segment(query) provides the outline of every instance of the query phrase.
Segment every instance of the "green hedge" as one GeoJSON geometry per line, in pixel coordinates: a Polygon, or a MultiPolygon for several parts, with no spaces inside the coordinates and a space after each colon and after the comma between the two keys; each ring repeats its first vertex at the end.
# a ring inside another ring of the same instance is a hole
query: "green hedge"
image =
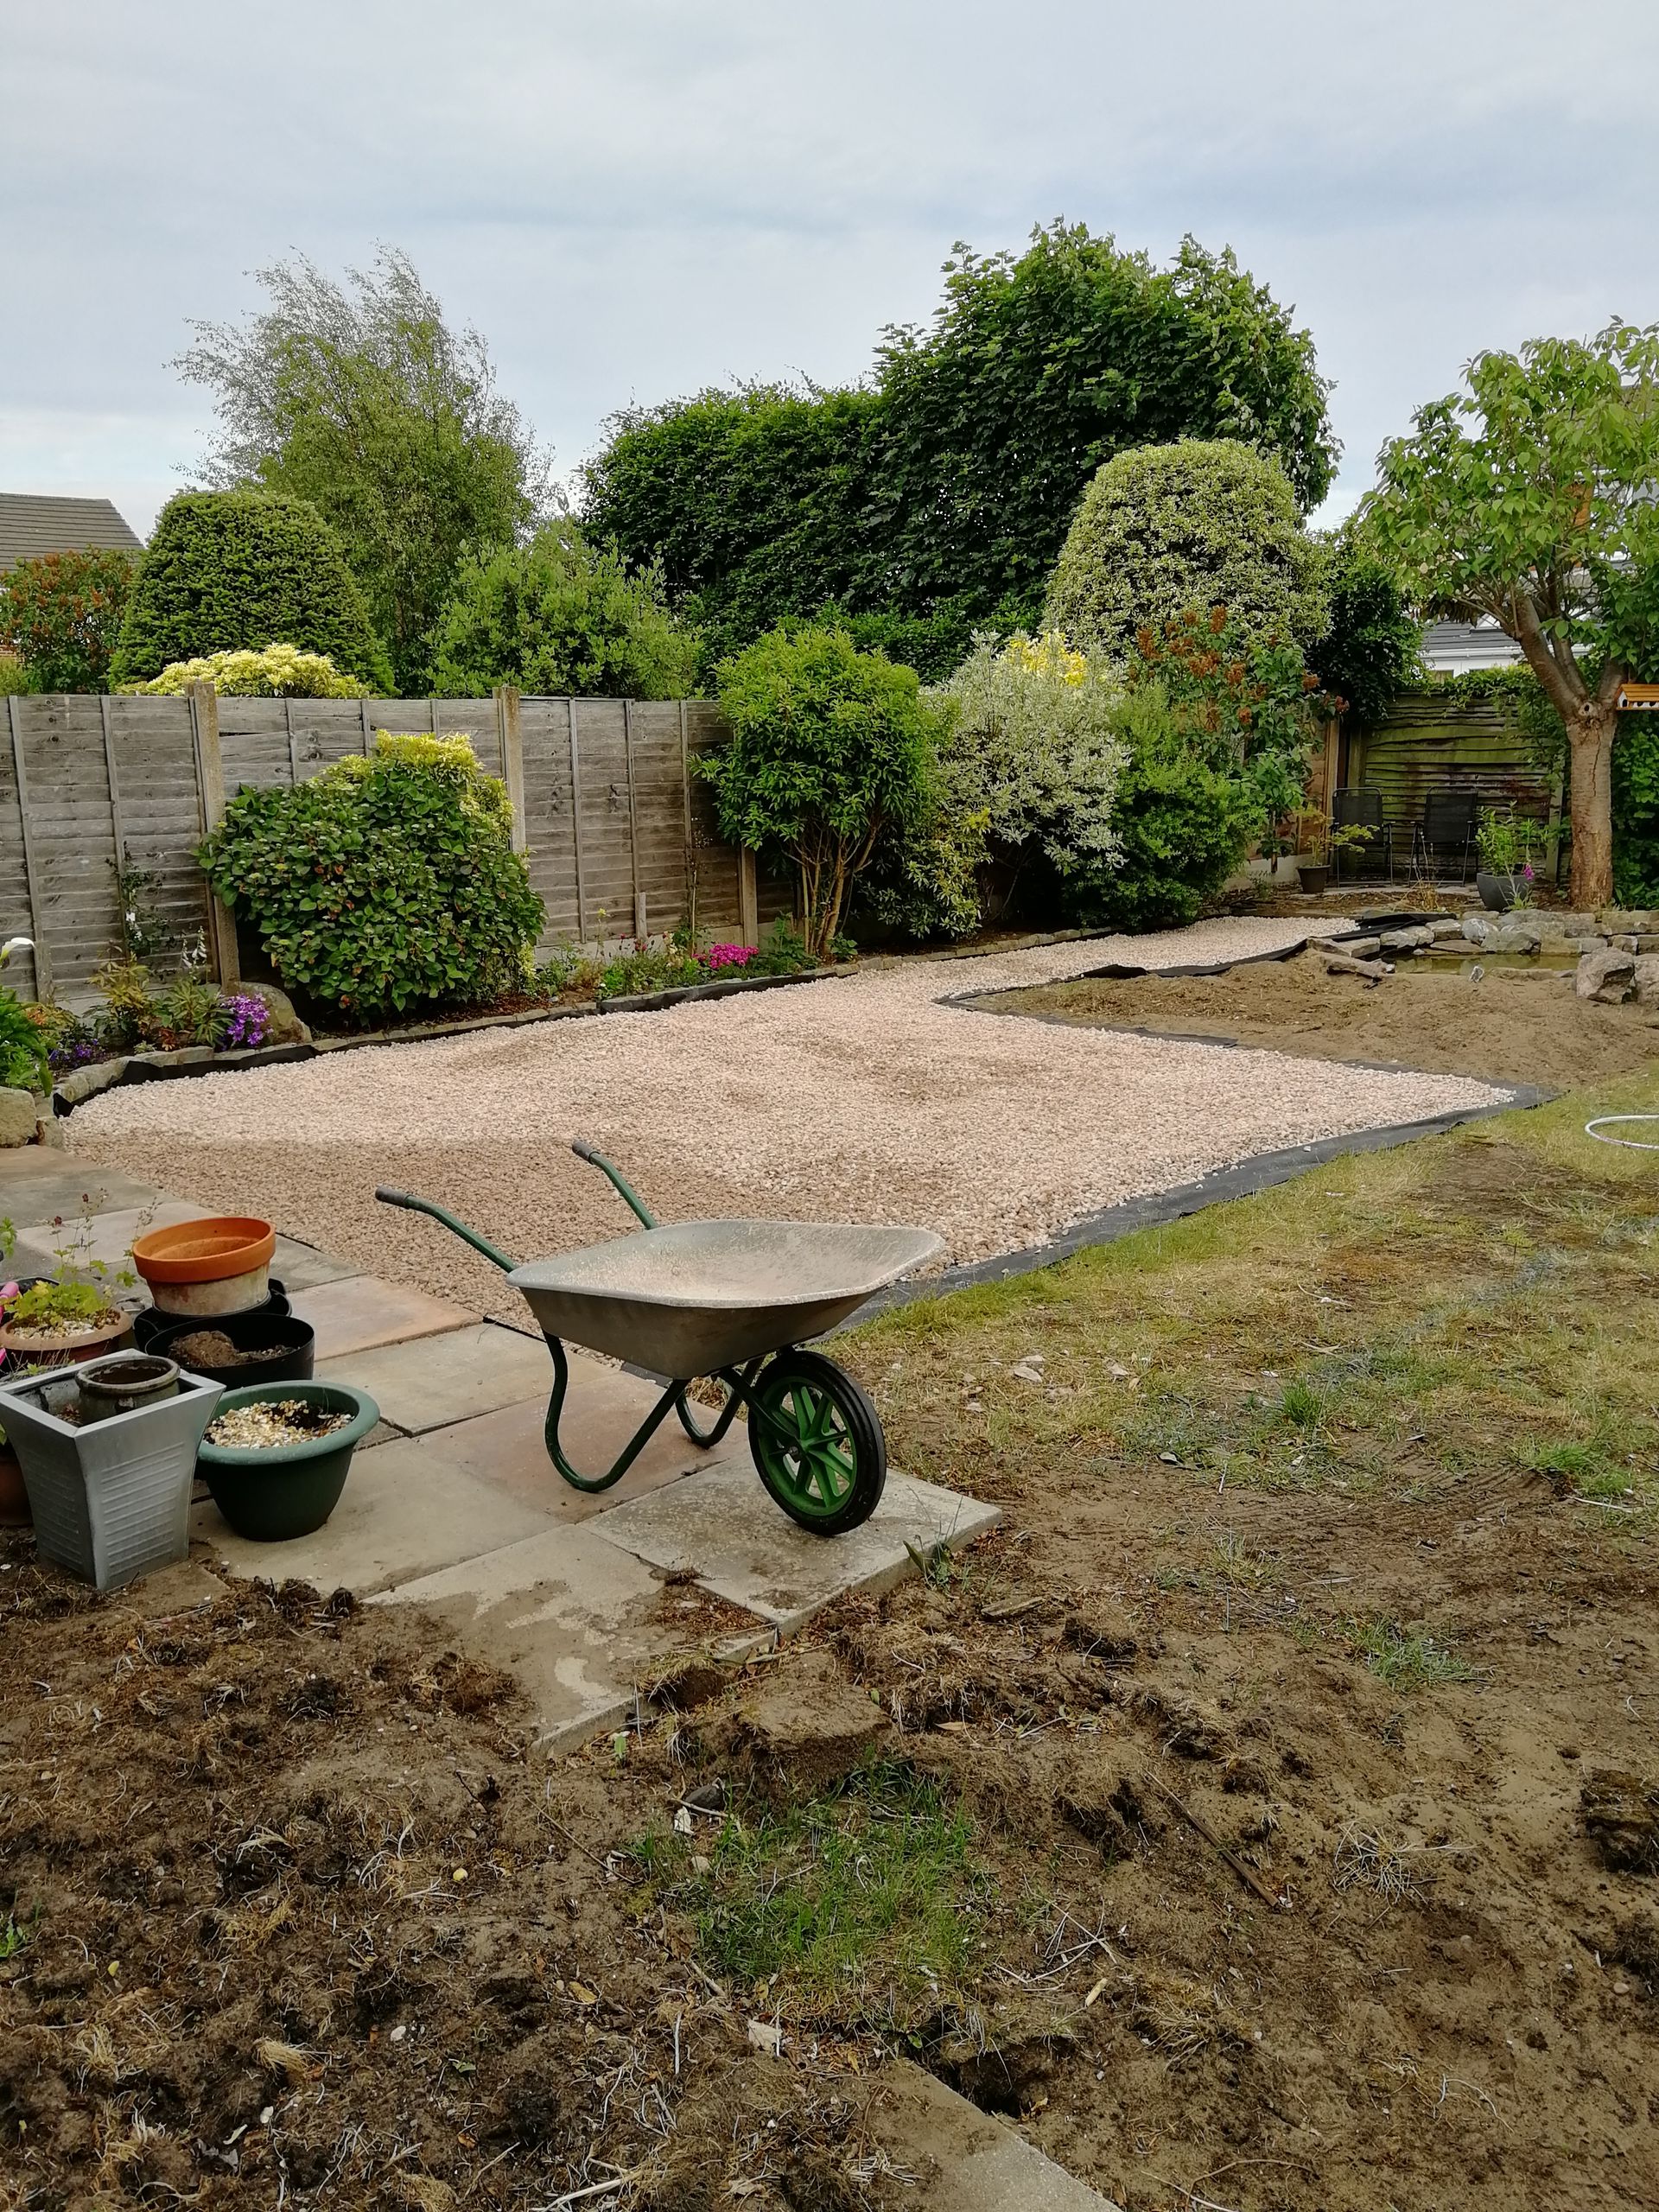
{"type": "Polygon", "coordinates": [[[336,666],[384,692],[391,690],[391,675],[384,648],[374,633],[362,591],[349,570],[339,539],[315,508],[305,500],[251,491],[183,493],[171,500],[156,524],[127,613],[111,675],[117,686],[149,680],[169,664],[226,650],[256,650],[280,643],[328,656],[336,666]]]}

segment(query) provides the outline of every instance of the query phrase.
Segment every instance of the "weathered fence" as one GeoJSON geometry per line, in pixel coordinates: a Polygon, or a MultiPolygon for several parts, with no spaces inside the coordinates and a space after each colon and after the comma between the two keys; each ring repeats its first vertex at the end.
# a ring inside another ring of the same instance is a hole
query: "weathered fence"
{"type": "Polygon", "coordinates": [[[1401,694],[1381,724],[1370,730],[1357,728],[1344,737],[1341,782],[1381,791],[1384,817],[1392,826],[1396,858],[1409,858],[1413,823],[1421,821],[1430,791],[1464,790],[1535,822],[1543,839],[1548,871],[1556,868],[1563,801],[1560,777],[1538,766],[1511,706],[1500,697],[1460,702],[1434,690],[1401,694]]]}
{"type": "Polygon", "coordinates": [[[184,696],[22,696],[7,700],[9,728],[0,726],[0,937],[31,936],[38,950],[33,976],[23,955],[7,981],[38,992],[80,990],[120,940],[120,872],[137,869],[151,879],[143,902],[178,941],[205,936],[213,971],[227,983],[238,975],[235,931],[209,896],[194,851],[238,788],[299,783],[334,760],[371,749],[377,729],[468,734],[482,766],[505,780],[514,805],[515,836],[547,912],[546,945],[561,939],[595,944],[671,929],[685,917],[704,931],[753,941],[760,922],[788,910],[782,887],[756,881],[753,855],[737,853],[717,836],[709,785],[693,772],[696,755],[724,741],[724,725],[709,702],[524,697],[507,689],[480,700],[342,700],[220,698],[203,685],[184,696]]]}

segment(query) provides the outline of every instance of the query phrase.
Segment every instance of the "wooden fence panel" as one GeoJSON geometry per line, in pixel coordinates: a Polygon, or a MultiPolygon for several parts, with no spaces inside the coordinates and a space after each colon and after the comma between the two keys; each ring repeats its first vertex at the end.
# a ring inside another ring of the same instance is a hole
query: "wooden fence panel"
{"type": "Polygon", "coordinates": [[[170,955],[157,956],[151,964],[163,969],[178,964],[178,954],[208,928],[210,918],[207,887],[194,856],[203,832],[190,702],[187,698],[145,699],[118,696],[101,701],[112,808],[114,841],[124,866],[152,879],[140,892],[142,903],[174,940],[170,955]]]}
{"type": "Polygon", "coordinates": [[[519,706],[524,770],[527,868],[532,886],[543,901],[547,916],[543,952],[559,941],[582,942],[586,934],[585,898],[579,897],[576,821],[571,769],[571,701],[557,697],[524,698],[519,706]]]}
{"type": "Polygon", "coordinates": [[[1382,791],[1385,817],[1393,827],[1396,859],[1409,855],[1412,825],[1422,819],[1425,798],[1431,790],[1467,790],[1548,826],[1559,808],[1559,784],[1531,760],[1524,736],[1505,702],[1482,700],[1462,706],[1431,691],[1402,694],[1380,726],[1350,739],[1347,782],[1382,791]]]}
{"type": "MultiPolygon", "coordinates": [[[[10,981],[27,992],[55,988],[84,1001],[92,976],[118,943],[118,861],[152,877],[143,899],[182,947],[211,926],[211,906],[194,856],[205,830],[196,734],[190,698],[77,696],[10,699],[0,721],[0,934],[35,937],[41,949],[35,971],[20,957],[10,981]]],[[[641,905],[648,933],[663,936],[690,918],[705,936],[734,938],[741,930],[738,856],[720,838],[709,785],[692,772],[696,754],[725,741],[718,710],[709,703],[523,698],[518,711],[527,868],[548,912],[543,952],[560,940],[612,944],[633,936],[641,905]]],[[[505,773],[504,701],[277,700],[223,697],[215,702],[225,789],[292,785],[339,759],[370,750],[377,729],[466,733],[489,772],[505,773]]],[[[759,910],[763,921],[790,910],[789,885],[762,881],[759,910]]]]}
{"type": "Polygon", "coordinates": [[[92,695],[25,696],[16,702],[28,821],[28,869],[32,907],[44,937],[53,984],[59,988],[83,984],[110,956],[118,938],[119,914],[115,872],[116,850],[100,700],[92,695]]]}

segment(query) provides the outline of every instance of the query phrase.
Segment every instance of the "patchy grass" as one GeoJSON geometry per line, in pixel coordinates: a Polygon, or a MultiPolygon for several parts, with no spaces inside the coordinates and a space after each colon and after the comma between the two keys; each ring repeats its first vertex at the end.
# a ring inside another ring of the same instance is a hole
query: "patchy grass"
{"type": "Polygon", "coordinates": [[[1649,1079],[1488,1121],[1438,1140],[1338,1160],[1280,1188],[1088,1251],[1056,1268],[887,1313],[843,1341],[880,1407],[895,1460],[917,1474],[1008,1499],[1102,1484],[1127,1469],[1178,1500],[1200,1479],[1212,1491],[1319,1491],[1407,1505],[1445,1496],[1459,1484],[1537,1479],[1610,1509],[1592,1516],[1611,1529],[1659,1520],[1659,1312],[1650,1294],[1659,1246],[1659,1177],[1645,1156],[1595,1144],[1582,1134],[1588,1115],[1652,1105],[1659,1087],[1649,1079]],[[1039,1384],[1012,1370],[1040,1353],[1039,1384]]]}
{"type": "Polygon", "coordinates": [[[1420,1688],[1434,1683],[1469,1681],[1477,1679],[1478,1671],[1424,1630],[1408,1630],[1391,1620],[1350,1624],[1347,1635],[1354,1649],[1363,1655],[1370,1670],[1389,1688],[1420,1688]]]}
{"type": "Polygon", "coordinates": [[[639,1856],[695,1924],[700,1955],[708,1965],[785,2013],[810,2012],[830,2003],[839,2013],[902,2022],[957,1989],[979,1955],[979,1915],[988,1901],[988,1875],[976,1856],[968,1815],[946,1797],[938,1781],[897,1760],[864,1767],[827,1793],[777,1809],[757,1802],[732,1811],[699,1871],[680,1840],[652,1839],[639,1856]]]}

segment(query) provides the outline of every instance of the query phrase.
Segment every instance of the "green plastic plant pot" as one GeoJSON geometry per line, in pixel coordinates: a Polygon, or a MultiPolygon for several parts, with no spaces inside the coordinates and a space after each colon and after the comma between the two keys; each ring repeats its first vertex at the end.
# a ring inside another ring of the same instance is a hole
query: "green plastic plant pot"
{"type": "Polygon", "coordinates": [[[220,1414],[255,1403],[298,1400],[353,1416],[346,1427],[326,1436],[292,1444],[260,1448],[219,1446],[204,1440],[198,1458],[198,1473],[206,1481],[219,1513],[236,1534],[255,1542],[284,1541],[312,1533],[325,1524],[341,1496],[355,1447],[379,1421],[378,1406],[364,1392],[346,1385],[315,1380],[266,1383],[226,1392],[215,1412],[220,1414]]]}

